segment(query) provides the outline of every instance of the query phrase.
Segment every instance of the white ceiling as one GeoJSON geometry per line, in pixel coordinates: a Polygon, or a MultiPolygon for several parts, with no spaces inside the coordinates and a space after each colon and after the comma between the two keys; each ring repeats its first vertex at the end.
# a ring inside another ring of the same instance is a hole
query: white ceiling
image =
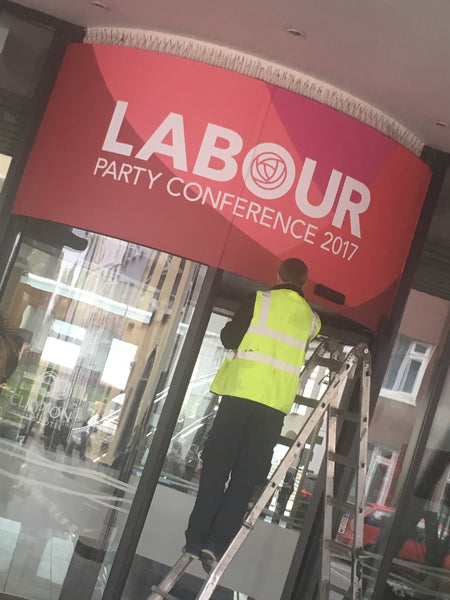
{"type": "Polygon", "coordinates": [[[102,0],[110,6],[106,9],[98,8],[88,0],[19,0],[19,3],[85,27],[112,27],[145,29],[182,35],[234,48],[295,69],[331,84],[373,105],[409,129],[426,144],[450,152],[450,0],[190,0],[102,0]],[[301,29],[306,37],[295,37],[284,30],[289,27],[301,29]],[[449,124],[447,128],[436,126],[436,120],[449,124]]]}

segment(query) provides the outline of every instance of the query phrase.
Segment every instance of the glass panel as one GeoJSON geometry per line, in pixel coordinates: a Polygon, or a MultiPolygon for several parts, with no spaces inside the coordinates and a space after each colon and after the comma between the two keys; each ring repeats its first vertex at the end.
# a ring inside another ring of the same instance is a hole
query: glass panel
{"type": "Polygon", "coordinates": [[[414,346],[414,351],[418,353],[425,354],[429,351],[429,347],[427,345],[419,343],[416,343],[414,346]]]}
{"type": "Polygon", "coordinates": [[[409,348],[411,340],[402,335],[399,335],[390,360],[383,385],[384,388],[393,390],[396,389],[396,381],[402,365],[409,348]]]}
{"type": "MultiPolygon", "coordinates": [[[[450,378],[448,377],[434,421],[412,496],[409,501],[402,528],[397,543],[397,552],[388,579],[386,593],[401,589],[403,598],[420,598],[447,599],[449,593],[450,547],[450,430],[448,426],[450,414],[448,395],[450,391],[450,378]]],[[[373,523],[370,515],[366,513],[366,528],[381,531],[385,523],[373,523]]]]}
{"type": "Polygon", "coordinates": [[[228,319],[223,316],[212,313],[208,326],[183,404],[162,472],[161,483],[183,490],[196,493],[201,459],[201,451],[215,416],[219,401],[219,397],[208,390],[210,385],[227,352],[220,343],[220,331],[228,319]]]}
{"type": "Polygon", "coordinates": [[[410,500],[406,516],[403,535],[399,542],[399,560],[394,561],[392,577],[396,579],[407,568],[407,592],[415,595],[420,594],[435,598],[447,598],[449,593],[450,549],[450,408],[448,401],[450,390],[450,376],[447,377],[419,471],[413,495],[410,500]],[[413,569],[410,563],[414,563],[413,569]],[[405,565],[404,561],[410,564],[405,565]]]}
{"type": "Polygon", "coordinates": [[[382,388],[370,428],[370,455],[367,480],[367,503],[365,511],[364,542],[367,551],[365,563],[365,598],[371,598],[381,556],[390,535],[398,539],[397,551],[384,593],[386,598],[447,598],[450,560],[447,535],[449,507],[448,467],[450,454],[448,422],[450,416],[448,400],[449,383],[442,395],[439,409],[435,417],[433,431],[428,442],[419,475],[401,531],[390,531],[401,488],[406,453],[410,454],[411,435],[429,397],[429,391],[448,330],[450,303],[444,300],[412,290],[400,328],[401,338],[424,341],[413,343],[414,358],[409,355],[407,369],[400,373],[405,364],[397,363],[398,373],[394,372],[395,357],[390,364],[392,378],[403,377],[402,387],[403,391],[412,391],[418,376],[422,378],[415,405],[398,402],[382,388]]]}
{"type": "Polygon", "coordinates": [[[207,267],[145,247],[55,224],[34,222],[21,246],[0,305],[14,333],[4,339],[13,341],[18,353],[18,366],[9,374],[0,394],[0,555],[0,591],[40,600],[72,598],[75,588],[80,597],[90,598],[105,555],[110,563],[122,531],[180,351],[207,267]]]}
{"type": "Polygon", "coordinates": [[[400,391],[407,393],[411,393],[414,389],[417,377],[422,363],[415,360],[411,360],[408,365],[404,379],[400,388],[400,391]]]}
{"type": "MultiPolygon", "coordinates": [[[[149,595],[152,586],[158,584],[169,567],[175,563],[185,542],[184,533],[197,494],[198,482],[202,466],[201,453],[220,399],[209,391],[209,387],[226,353],[220,341],[220,331],[231,314],[218,309],[211,316],[203,342],[182,407],[153,501],[145,524],[122,598],[128,600],[149,595]]],[[[245,599],[272,600],[280,597],[302,524],[308,500],[311,495],[323,454],[323,430],[321,430],[305,451],[298,464],[287,476],[284,482],[262,514],[257,525],[224,575],[214,596],[226,600],[245,599]]],[[[295,404],[292,411],[285,419],[280,442],[274,449],[271,473],[276,467],[312,409],[295,404]]],[[[195,598],[206,576],[199,562],[195,561],[171,593],[178,599],[195,598]]],[[[307,387],[309,396],[315,398],[323,392],[328,369],[321,367],[314,372],[307,387]]],[[[319,341],[315,340],[309,352],[313,351],[319,341]]],[[[245,287],[246,283],[243,279],[240,286],[245,287]]]]}

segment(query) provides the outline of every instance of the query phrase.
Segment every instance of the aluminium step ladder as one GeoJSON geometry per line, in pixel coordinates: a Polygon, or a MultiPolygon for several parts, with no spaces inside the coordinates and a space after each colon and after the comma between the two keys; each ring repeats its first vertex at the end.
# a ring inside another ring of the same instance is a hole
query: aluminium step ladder
{"type": "MultiPolygon", "coordinates": [[[[333,339],[325,339],[316,349],[305,365],[300,376],[296,402],[303,403],[313,409],[290,448],[280,463],[245,519],[240,529],[215,567],[209,574],[195,600],[210,600],[224,572],[249,534],[253,530],[259,516],[283,480],[290,466],[297,463],[306,443],[312,435],[316,435],[325,416],[327,423],[327,431],[325,453],[327,464],[325,491],[324,530],[322,540],[322,564],[319,600],[329,600],[331,592],[337,592],[346,600],[360,600],[362,596],[362,575],[361,556],[363,548],[364,493],[367,457],[369,401],[370,395],[371,361],[370,352],[365,344],[360,344],[343,356],[340,351],[340,344],[333,339]],[[356,502],[352,503],[333,497],[334,475],[336,462],[351,467],[356,471],[356,502]],[[339,418],[359,425],[357,457],[353,459],[336,454],[336,442],[339,418]],[[354,535],[352,548],[333,539],[333,508],[354,516],[354,535]],[[341,589],[330,582],[332,552],[343,554],[352,559],[350,584],[348,589],[341,589]],[[319,401],[302,397],[306,383],[317,366],[326,366],[330,371],[330,379],[327,389],[319,401]],[[341,404],[345,406],[342,390],[347,379],[359,377],[361,381],[358,413],[338,408],[341,404]]],[[[146,600],[177,600],[170,592],[185,572],[194,558],[184,553],[158,585],[152,587],[152,592],[146,600]]]]}
{"type": "Polygon", "coordinates": [[[327,458],[324,497],[324,519],[321,555],[322,560],[319,596],[319,600],[328,600],[332,592],[341,596],[346,600],[363,600],[362,560],[366,478],[368,445],[370,396],[371,368],[371,355],[366,345],[360,344],[347,355],[345,362],[351,357],[356,359],[348,375],[359,376],[359,401],[356,411],[348,411],[349,398],[342,397],[340,403],[336,394],[331,398],[328,413],[327,439],[326,448],[327,458]],[[355,486],[354,501],[338,497],[335,491],[335,464],[350,468],[353,473],[355,486]],[[330,582],[332,552],[345,557],[351,560],[350,585],[345,589],[330,582]],[[356,423],[356,451],[351,456],[336,454],[339,422],[356,423]],[[334,518],[333,510],[339,510],[338,516],[353,517],[354,527],[351,546],[335,540],[337,529],[334,524],[343,520],[334,518]]]}

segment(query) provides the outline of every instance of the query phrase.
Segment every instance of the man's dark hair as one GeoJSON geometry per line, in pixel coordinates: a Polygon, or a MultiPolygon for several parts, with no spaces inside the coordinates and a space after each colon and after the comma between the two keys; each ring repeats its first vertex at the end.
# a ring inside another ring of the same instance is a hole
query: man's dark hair
{"type": "Polygon", "coordinates": [[[283,282],[292,284],[302,288],[306,282],[308,277],[308,269],[306,265],[302,260],[295,258],[291,258],[284,260],[281,264],[278,272],[283,282]]]}

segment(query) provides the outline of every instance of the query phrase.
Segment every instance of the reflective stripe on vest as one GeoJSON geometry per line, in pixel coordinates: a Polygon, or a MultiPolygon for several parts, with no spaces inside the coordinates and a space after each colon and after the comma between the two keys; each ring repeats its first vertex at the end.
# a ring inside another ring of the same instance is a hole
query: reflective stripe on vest
{"type": "MultiPolygon", "coordinates": [[[[300,350],[305,351],[307,345],[304,341],[289,335],[270,328],[267,325],[270,310],[271,298],[270,292],[261,292],[261,307],[257,322],[250,325],[247,332],[251,334],[259,335],[270,338],[293,347],[300,350]]],[[[296,377],[300,377],[301,368],[284,361],[265,354],[252,351],[243,350],[239,350],[233,353],[233,357],[242,360],[249,360],[266,364],[296,377]]],[[[317,316],[314,312],[315,321],[313,333],[317,324],[317,316]]]]}
{"type": "MultiPolygon", "coordinates": [[[[249,326],[248,333],[260,335],[271,338],[301,350],[306,350],[306,342],[289,335],[267,327],[267,323],[269,315],[271,298],[270,292],[262,292],[262,299],[259,317],[257,323],[249,326]]],[[[314,325],[313,333],[317,324],[317,318],[316,319],[314,325]]],[[[314,313],[314,317],[318,316],[314,313]]]]}
{"type": "Polygon", "coordinates": [[[286,372],[294,376],[299,377],[300,375],[301,369],[284,361],[275,358],[268,355],[251,351],[239,350],[234,353],[234,358],[244,360],[249,360],[266,364],[273,367],[286,372]]]}
{"type": "Polygon", "coordinates": [[[268,292],[257,292],[251,322],[237,349],[229,351],[227,358],[222,364],[211,385],[211,391],[217,394],[245,398],[268,406],[288,414],[296,395],[301,368],[305,355],[304,348],[308,346],[310,330],[313,338],[320,326],[320,317],[312,324],[314,314],[307,302],[292,290],[272,290],[268,292]]]}

